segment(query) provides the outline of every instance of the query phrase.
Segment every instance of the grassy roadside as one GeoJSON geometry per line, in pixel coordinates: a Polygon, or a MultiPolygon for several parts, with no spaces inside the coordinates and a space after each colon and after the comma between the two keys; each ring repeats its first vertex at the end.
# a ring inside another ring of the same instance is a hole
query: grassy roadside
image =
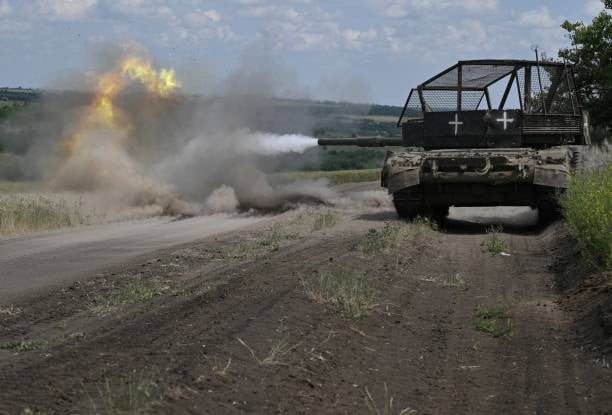
{"type": "Polygon", "coordinates": [[[349,170],[327,171],[302,171],[282,173],[278,173],[276,176],[282,179],[294,180],[297,179],[318,179],[323,178],[329,180],[331,184],[339,184],[357,182],[365,182],[379,180],[380,178],[380,169],[363,169],[359,170],[349,170]]]}
{"type": "Polygon", "coordinates": [[[87,218],[81,212],[81,207],[78,202],[70,203],[63,199],[36,194],[24,193],[0,193],[0,235],[5,235],[33,231],[54,229],[87,223],[87,218]]]}
{"type": "Polygon", "coordinates": [[[568,189],[560,198],[564,216],[574,237],[581,243],[589,259],[607,269],[612,269],[612,162],[606,165],[595,169],[582,171],[573,176],[568,189]]]}

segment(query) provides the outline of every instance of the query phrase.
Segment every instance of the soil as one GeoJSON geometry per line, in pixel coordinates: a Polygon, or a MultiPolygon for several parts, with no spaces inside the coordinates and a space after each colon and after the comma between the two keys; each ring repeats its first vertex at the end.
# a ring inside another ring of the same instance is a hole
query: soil
{"type": "MultiPolygon", "coordinates": [[[[13,348],[0,350],[0,413],[120,413],[119,409],[148,413],[335,413],[466,413],[612,413],[612,374],[603,351],[584,335],[584,317],[567,289],[561,291],[551,267],[560,253],[563,226],[556,223],[544,229],[515,223],[525,212],[509,211],[510,219],[499,234],[486,233],[489,227],[455,211],[440,227],[399,221],[388,206],[370,208],[367,203],[357,208],[303,207],[241,229],[143,255],[138,260],[80,276],[79,280],[23,297],[12,304],[0,304],[0,342],[15,341],[13,348]],[[365,317],[354,319],[340,312],[335,305],[308,294],[322,276],[343,273],[366,275],[376,298],[365,317]],[[364,245],[365,241],[390,229],[401,230],[402,239],[386,246],[364,245]],[[497,330],[482,331],[483,314],[502,309],[495,320],[497,330]],[[487,243],[494,237],[501,240],[501,253],[489,252],[487,243]]],[[[476,216],[490,223],[499,222],[491,211],[476,216]]],[[[345,192],[358,192],[366,188],[347,185],[345,192]]]]}

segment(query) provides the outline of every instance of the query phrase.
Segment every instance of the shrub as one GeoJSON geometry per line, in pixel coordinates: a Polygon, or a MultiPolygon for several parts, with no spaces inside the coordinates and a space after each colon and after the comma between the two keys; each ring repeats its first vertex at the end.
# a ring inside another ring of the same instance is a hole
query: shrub
{"type": "Polygon", "coordinates": [[[563,212],[571,232],[582,245],[587,256],[592,260],[608,269],[612,268],[612,163],[601,167],[576,173],[572,178],[568,189],[561,197],[563,212]]]}

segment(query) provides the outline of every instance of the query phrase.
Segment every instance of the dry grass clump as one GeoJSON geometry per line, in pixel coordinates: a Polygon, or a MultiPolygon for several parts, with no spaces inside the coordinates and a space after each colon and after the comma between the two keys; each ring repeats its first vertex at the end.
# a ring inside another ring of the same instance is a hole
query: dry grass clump
{"type": "Polygon", "coordinates": [[[507,246],[505,240],[501,238],[500,234],[503,232],[503,227],[499,226],[491,226],[486,230],[488,237],[485,243],[487,250],[491,253],[499,255],[500,254],[507,251],[507,246]]]}
{"type": "Polygon", "coordinates": [[[312,231],[316,231],[332,227],[338,222],[338,215],[329,209],[324,210],[326,211],[321,212],[317,212],[314,217],[312,231]]]}
{"type": "Polygon", "coordinates": [[[366,254],[374,254],[383,252],[387,249],[397,247],[413,233],[413,229],[406,225],[400,222],[387,222],[383,228],[379,230],[375,229],[371,229],[364,235],[358,239],[355,245],[356,250],[366,254]]]}
{"type": "Polygon", "coordinates": [[[564,216],[574,237],[581,243],[585,250],[586,255],[594,261],[608,269],[612,268],[612,162],[607,165],[579,172],[573,176],[568,189],[560,198],[564,216]]]}
{"type": "Polygon", "coordinates": [[[85,216],[81,213],[81,202],[70,203],[63,199],[59,198],[53,198],[41,195],[22,193],[8,193],[6,194],[0,194],[0,235],[12,234],[30,231],[45,230],[77,225],[87,223],[89,218],[85,216]]]}
{"type": "Polygon", "coordinates": [[[303,281],[304,288],[308,297],[314,301],[320,303],[326,303],[330,304],[339,312],[346,317],[353,319],[358,319],[367,315],[376,305],[376,293],[372,283],[366,274],[350,272],[325,272],[320,275],[318,279],[309,281],[303,281]]]}
{"type": "Polygon", "coordinates": [[[367,408],[370,414],[375,415],[413,415],[418,413],[417,411],[408,407],[401,409],[396,410],[394,407],[394,397],[390,395],[387,384],[384,382],[384,396],[382,405],[380,407],[376,402],[376,401],[367,387],[365,387],[365,394],[364,401],[367,408]]]}
{"type": "Polygon", "coordinates": [[[119,414],[135,414],[148,413],[156,405],[160,403],[164,395],[164,389],[152,377],[146,376],[142,374],[132,374],[128,380],[113,382],[107,378],[103,385],[97,388],[98,396],[96,400],[90,396],[91,409],[93,413],[110,415],[119,414]]]}
{"type": "Polygon", "coordinates": [[[290,345],[288,337],[284,337],[273,344],[270,348],[268,355],[263,358],[259,358],[254,351],[246,342],[239,338],[237,338],[238,342],[248,350],[255,361],[260,365],[286,365],[286,359],[291,352],[297,348],[299,344],[290,345]]]}

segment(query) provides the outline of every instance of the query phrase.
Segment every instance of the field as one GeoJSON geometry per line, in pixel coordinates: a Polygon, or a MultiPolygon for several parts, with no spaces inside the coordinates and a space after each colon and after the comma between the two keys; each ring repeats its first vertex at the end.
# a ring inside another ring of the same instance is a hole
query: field
{"type": "MultiPolygon", "coordinates": [[[[1,240],[0,268],[9,276],[0,295],[0,319],[3,329],[0,351],[0,413],[371,413],[532,413],[544,408],[551,413],[588,413],[612,411],[612,381],[606,356],[597,346],[603,338],[589,337],[590,347],[584,347],[585,335],[576,328],[577,317],[593,307],[593,295],[606,293],[606,284],[591,285],[582,304],[568,299],[554,288],[557,277],[550,268],[550,255],[567,254],[562,223],[543,229],[530,226],[534,214],[513,209],[501,216],[497,210],[453,211],[446,222],[438,224],[422,219],[411,222],[398,221],[388,205],[376,208],[364,203],[341,207],[304,207],[271,217],[232,218],[217,217],[98,226],[91,229],[1,240]],[[221,232],[207,236],[214,226],[221,232]]],[[[376,182],[341,186],[344,197],[361,201],[379,191],[376,182]]]]}

